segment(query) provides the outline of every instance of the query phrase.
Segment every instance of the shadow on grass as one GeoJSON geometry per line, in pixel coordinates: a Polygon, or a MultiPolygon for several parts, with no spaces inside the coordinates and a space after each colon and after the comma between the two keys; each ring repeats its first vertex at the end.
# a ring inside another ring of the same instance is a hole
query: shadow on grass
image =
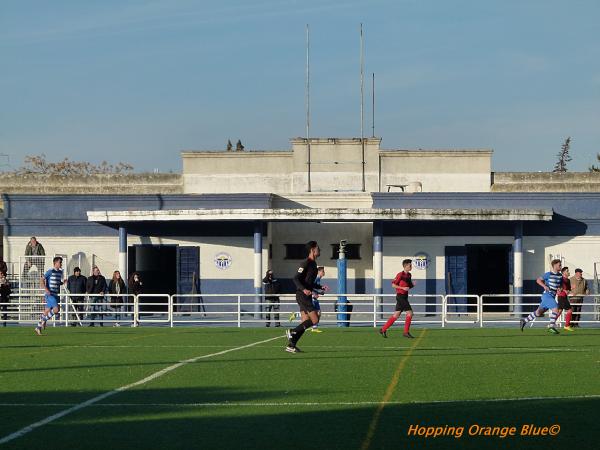
{"type": "MultiPolygon", "coordinates": [[[[123,392],[55,421],[9,443],[3,448],[28,449],[39,447],[42,441],[44,449],[82,448],[115,450],[132,448],[149,449],[294,449],[359,449],[364,441],[377,405],[287,405],[283,402],[317,402],[327,394],[309,389],[287,393],[279,391],[245,391],[226,388],[210,389],[188,389],[144,389],[123,392]],[[219,405],[190,405],[190,403],[219,403],[219,405]]],[[[381,414],[369,449],[426,448],[525,448],[529,449],[571,447],[576,443],[578,448],[596,448],[600,435],[596,418],[600,403],[598,399],[543,400],[386,405],[381,414]],[[506,438],[469,436],[466,430],[461,438],[448,437],[428,438],[407,435],[410,425],[431,426],[514,426],[519,430],[528,423],[537,426],[561,425],[561,432],[557,437],[519,436],[506,438]]],[[[2,436],[56,412],[33,407],[2,408],[2,436]]],[[[2,402],[41,403],[51,392],[30,394],[15,393],[2,398],[2,402]]],[[[74,393],[63,393],[63,399],[72,398],[74,393]]],[[[88,392],[88,399],[96,394],[88,392]]]]}

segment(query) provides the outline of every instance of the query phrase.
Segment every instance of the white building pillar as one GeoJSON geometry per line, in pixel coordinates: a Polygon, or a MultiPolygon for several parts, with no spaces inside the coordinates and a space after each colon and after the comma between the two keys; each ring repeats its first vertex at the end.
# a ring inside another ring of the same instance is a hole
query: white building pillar
{"type": "Polygon", "coordinates": [[[523,223],[520,221],[515,224],[513,251],[514,258],[513,265],[513,291],[515,295],[514,301],[515,305],[514,311],[516,314],[520,314],[522,310],[521,302],[522,304],[523,284],[523,223]]]}
{"type": "Polygon", "coordinates": [[[128,280],[127,265],[128,262],[127,257],[127,252],[128,248],[127,241],[127,230],[121,223],[119,226],[119,250],[118,263],[119,271],[123,280],[128,280]]]}
{"type": "MultiPolygon", "coordinates": [[[[373,221],[373,248],[374,254],[373,258],[374,286],[374,291],[375,295],[384,293],[383,292],[383,225],[382,221],[373,221]]],[[[382,297],[378,297],[377,300],[379,312],[383,312],[382,297]]]]}
{"type": "Polygon", "coordinates": [[[260,320],[261,304],[263,302],[262,293],[262,258],[263,236],[263,223],[257,220],[254,225],[254,278],[253,282],[255,297],[255,318],[260,320]]]}

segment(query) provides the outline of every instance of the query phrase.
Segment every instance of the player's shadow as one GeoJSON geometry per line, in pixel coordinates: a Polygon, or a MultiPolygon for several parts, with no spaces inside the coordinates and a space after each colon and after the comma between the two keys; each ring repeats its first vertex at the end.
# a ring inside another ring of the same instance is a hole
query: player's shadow
{"type": "MultiPolygon", "coordinates": [[[[252,389],[238,389],[229,387],[216,386],[212,387],[169,388],[159,389],[133,389],[122,391],[99,403],[111,403],[143,405],[148,404],[163,404],[176,409],[185,404],[219,404],[257,402],[266,403],[289,396],[290,392],[282,389],[267,390],[262,388],[252,389]]],[[[41,393],[37,391],[7,392],[2,394],[0,401],[0,412],[12,405],[24,404],[33,406],[47,404],[55,404],[70,405],[91,399],[110,390],[104,391],[50,391],[41,393]]],[[[326,391],[316,388],[308,387],[302,389],[294,390],[292,395],[294,400],[331,393],[336,393],[336,390],[326,391]]]]}
{"type": "Polygon", "coordinates": [[[166,366],[178,363],[181,360],[163,361],[142,362],[133,364],[131,363],[115,363],[111,364],[107,363],[95,364],[67,365],[46,366],[40,367],[26,367],[1,369],[0,374],[5,373],[39,373],[41,374],[55,371],[70,370],[79,371],[83,369],[114,368],[120,368],[148,366],[155,366],[157,367],[166,366]]]}
{"type": "MultiPolygon", "coordinates": [[[[584,399],[462,402],[379,405],[376,398],[372,404],[335,403],[341,397],[305,389],[290,392],[262,391],[237,391],[222,387],[211,388],[167,389],[143,389],[123,392],[69,414],[12,441],[7,448],[29,449],[39,447],[40,436],[53,436],[44,441],[43,449],[85,448],[89,450],[110,448],[114,450],[135,448],[146,449],[278,449],[311,450],[318,449],[392,449],[403,448],[472,449],[525,448],[529,449],[570,448],[576,442],[578,448],[596,448],[600,433],[597,426],[598,399],[584,399]],[[459,439],[457,433],[435,438],[408,434],[411,426],[464,427],[459,439]],[[504,438],[468,435],[471,425],[485,426],[516,427],[516,435],[504,438]],[[520,436],[523,425],[540,426],[560,425],[560,433],[556,436],[520,436]]],[[[68,406],[43,407],[52,391],[18,394],[22,402],[31,405],[0,409],[0,438],[29,424],[63,410],[68,406]]],[[[74,392],[62,392],[62,401],[79,401],[81,394],[74,392]]],[[[86,399],[100,393],[87,392],[86,399]]]]}

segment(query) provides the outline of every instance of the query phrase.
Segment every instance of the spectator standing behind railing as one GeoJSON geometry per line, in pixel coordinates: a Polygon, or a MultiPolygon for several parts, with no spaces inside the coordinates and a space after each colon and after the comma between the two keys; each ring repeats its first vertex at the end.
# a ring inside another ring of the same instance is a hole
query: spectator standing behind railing
{"type": "Polygon", "coordinates": [[[7,278],[7,274],[6,270],[0,270],[0,309],[2,312],[2,316],[3,326],[6,327],[7,325],[8,314],[7,316],[8,307],[7,303],[10,301],[11,289],[10,282],[7,278]]]}
{"type": "MultiPolygon", "coordinates": [[[[86,293],[91,294],[89,301],[93,304],[91,310],[93,311],[90,318],[91,321],[89,325],[91,327],[95,327],[94,322],[97,315],[95,312],[104,312],[104,296],[107,290],[106,280],[104,276],[101,275],[98,267],[94,266],[92,270],[92,275],[87,280],[86,293]]],[[[100,318],[99,324],[102,328],[104,318],[102,314],[99,314],[100,318]]]]}
{"type": "Polygon", "coordinates": [[[124,282],[121,276],[120,271],[114,271],[113,276],[108,285],[108,293],[116,296],[110,297],[109,300],[115,313],[115,319],[116,321],[113,326],[119,327],[122,314],[120,313],[123,311],[127,311],[123,304],[126,297],[121,296],[126,293],[126,287],[124,282]]]}
{"type": "Polygon", "coordinates": [[[574,276],[570,278],[571,288],[571,295],[570,302],[573,308],[572,325],[574,327],[579,327],[580,313],[582,308],[583,298],[584,296],[589,295],[589,291],[587,281],[582,275],[583,271],[579,268],[576,268],[574,276]]]}
{"type": "Polygon", "coordinates": [[[279,281],[273,277],[273,270],[267,270],[266,275],[263,279],[265,298],[267,304],[265,308],[266,316],[266,327],[270,327],[271,321],[271,311],[273,313],[274,327],[281,327],[279,314],[280,306],[280,299],[278,295],[281,291],[279,281]]]}
{"type": "Polygon", "coordinates": [[[137,295],[141,294],[143,290],[143,285],[141,277],[139,273],[137,272],[133,272],[130,277],[128,283],[128,289],[130,294],[137,295]]]}
{"type": "Polygon", "coordinates": [[[27,273],[31,266],[37,266],[38,271],[42,271],[44,267],[44,262],[45,250],[41,243],[37,241],[36,237],[31,237],[30,240],[26,246],[25,252],[25,256],[31,258],[26,258],[26,260],[23,273],[27,273]],[[34,256],[38,256],[37,258],[34,256]]]}
{"type": "MultiPolygon", "coordinates": [[[[143,293],[143,285],[141,275],[137,272],[133,272],[130,277],[128,281],[128,290],[129,294],[132,294],[136,296],[143,293]]],[[[136,319],[131,327],[136,327],[140,325],[138,320],[136,319]]],[[[134,315],[135,317],[135,310],[134,315]]]]}
{"type": "MultiPolygon", "coordinates": [[[[67,287],[69,294],[86,294],[87,288],[87,278],[81,274],[81,269],[75,266],[73,275],[69,276],[67,283],[67,287]]],[[[89,301],[83,296],[74,295],[69,297],[71,303],[79,316],[79,320],[81,320],[83,313],[86,309],[83,304],[89,301]]],[[[77,326],[77,318],[75,314],[71,314],[71,326],[77,326]]]]}

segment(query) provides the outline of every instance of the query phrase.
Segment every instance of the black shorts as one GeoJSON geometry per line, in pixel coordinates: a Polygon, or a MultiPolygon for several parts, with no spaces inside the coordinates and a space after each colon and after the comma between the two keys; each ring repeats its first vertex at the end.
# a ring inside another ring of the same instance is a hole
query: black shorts
{"type": "Polygon", "coordinates": [[[397,294],[396,297],[396,304],[395,311],[401,311],[399,312],[408,311],[412,311],[412,308],[408,300],[408,294],[397,294]]]}
{"type": "Polygon", "coordinates": [[[315,307],[314,307],[312,299],[312,295],[307,296],[301,291],[297,291],[296,294],[296,300],[299,306],[301,312],[304,312],[309,313],[315,311],[315,307]]]}
{"type": "Polygon", "coordinates": [[[568,298],[569,297],[566,297],[558,296],[557,301],[558,299],[558,308],[563,310],[567,310],[572,309],[572,307],[568,298]]]}

